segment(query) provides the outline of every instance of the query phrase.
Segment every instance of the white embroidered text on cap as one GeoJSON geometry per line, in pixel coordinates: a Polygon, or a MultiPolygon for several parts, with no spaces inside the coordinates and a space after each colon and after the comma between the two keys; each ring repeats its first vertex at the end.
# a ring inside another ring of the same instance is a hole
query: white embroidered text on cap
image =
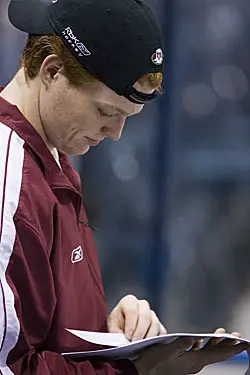
{"type": "Polygon", "coordinates": [[[62,32],[62,34],[64,38],[74,50],[78,55],[80,57],[86,56],[90,56],[91,54],[91,53],[87,48],[74,34],[71,28],[70,27],[66,27],[62,32]]]}

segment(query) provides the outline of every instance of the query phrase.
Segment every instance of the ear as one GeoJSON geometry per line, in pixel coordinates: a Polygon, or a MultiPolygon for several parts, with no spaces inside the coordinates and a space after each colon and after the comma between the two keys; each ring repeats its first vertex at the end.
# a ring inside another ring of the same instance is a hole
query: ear
{"type": "Polygon", "coordinates": [[[46,88],[52,83],[56,80],[58,79],[59,72],[63,70],[63,65],[62,61],[57,55],[53,54],[46,57],[41,65],[39,75],[43,84],[44,84],[46,88]]]}

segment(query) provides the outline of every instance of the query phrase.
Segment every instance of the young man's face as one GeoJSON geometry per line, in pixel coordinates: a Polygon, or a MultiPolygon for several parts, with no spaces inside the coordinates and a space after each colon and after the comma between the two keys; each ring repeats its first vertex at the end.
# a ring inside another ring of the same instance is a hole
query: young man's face
{"type": "MultiPolygon", "coordinates": [[[[100,82],[90,83],[77,87],[70,85],[64,75],[58,73],[50,80],[45,80],[40,92],[40,114],[43,127],[50,145],[67,154],[83,154],[87,153],[90,147],[98,144],[105,138],[110,138],[114,140],[119,140],[127,117],[138,114],[143,109],[143,105],[134,104],[124,97],[118,95],[112,90],[100,82]]],[[[137,85],[136,88],[149,93],[153,91],[148,91],[137,85]]]]}

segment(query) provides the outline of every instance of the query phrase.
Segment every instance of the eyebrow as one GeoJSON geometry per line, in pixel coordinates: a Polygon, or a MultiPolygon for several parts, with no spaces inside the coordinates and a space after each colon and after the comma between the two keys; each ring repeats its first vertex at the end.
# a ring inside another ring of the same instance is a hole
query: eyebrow
{"type": "Polygon", "coordinates": [[[124,111],[120,108],[110,104],[106,103],[101,103],[104,105],[108,108],[114,110],[127,117],[127,116],[131,115],[125,111],[124,111]]]}
{"type": "MultiPolygon", "coordinates": [[[[114,110],[118,112],[126,117],[128,117],[133,115],[135,114],[131,114],[125,111],[118,107],[108,103],[104,103],[104,102],[100,104],[107,106],[110,109],[114,110]]],[[[138,114],[140,112],[139,110],[138,114]]]]}

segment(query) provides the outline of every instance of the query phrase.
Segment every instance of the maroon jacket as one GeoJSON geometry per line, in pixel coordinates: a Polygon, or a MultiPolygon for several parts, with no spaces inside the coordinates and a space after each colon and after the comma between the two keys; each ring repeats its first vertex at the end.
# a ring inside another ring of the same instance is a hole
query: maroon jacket
{"type": "Polygon", "coordinates": [[[129,361],[119,361],[114,364],[105,363],[100,360],[76,362],[64,358],[59,353],[94,349],[91,345],[67,332],[64,328],[97,331],[105,331],[107,311],[96,252],[90,228],[84,226],[78,221],[87,222],[86,214],[82,202],[79,176],[71,167],[66,155],[60,155],[60,168],[38,134],[22,115],[17,108],[0,97],[0,374],[36,374],[40,375],[55,374],[61,375],[68,374],[109,374],[135,372],[134,368],[129,361]]]}

